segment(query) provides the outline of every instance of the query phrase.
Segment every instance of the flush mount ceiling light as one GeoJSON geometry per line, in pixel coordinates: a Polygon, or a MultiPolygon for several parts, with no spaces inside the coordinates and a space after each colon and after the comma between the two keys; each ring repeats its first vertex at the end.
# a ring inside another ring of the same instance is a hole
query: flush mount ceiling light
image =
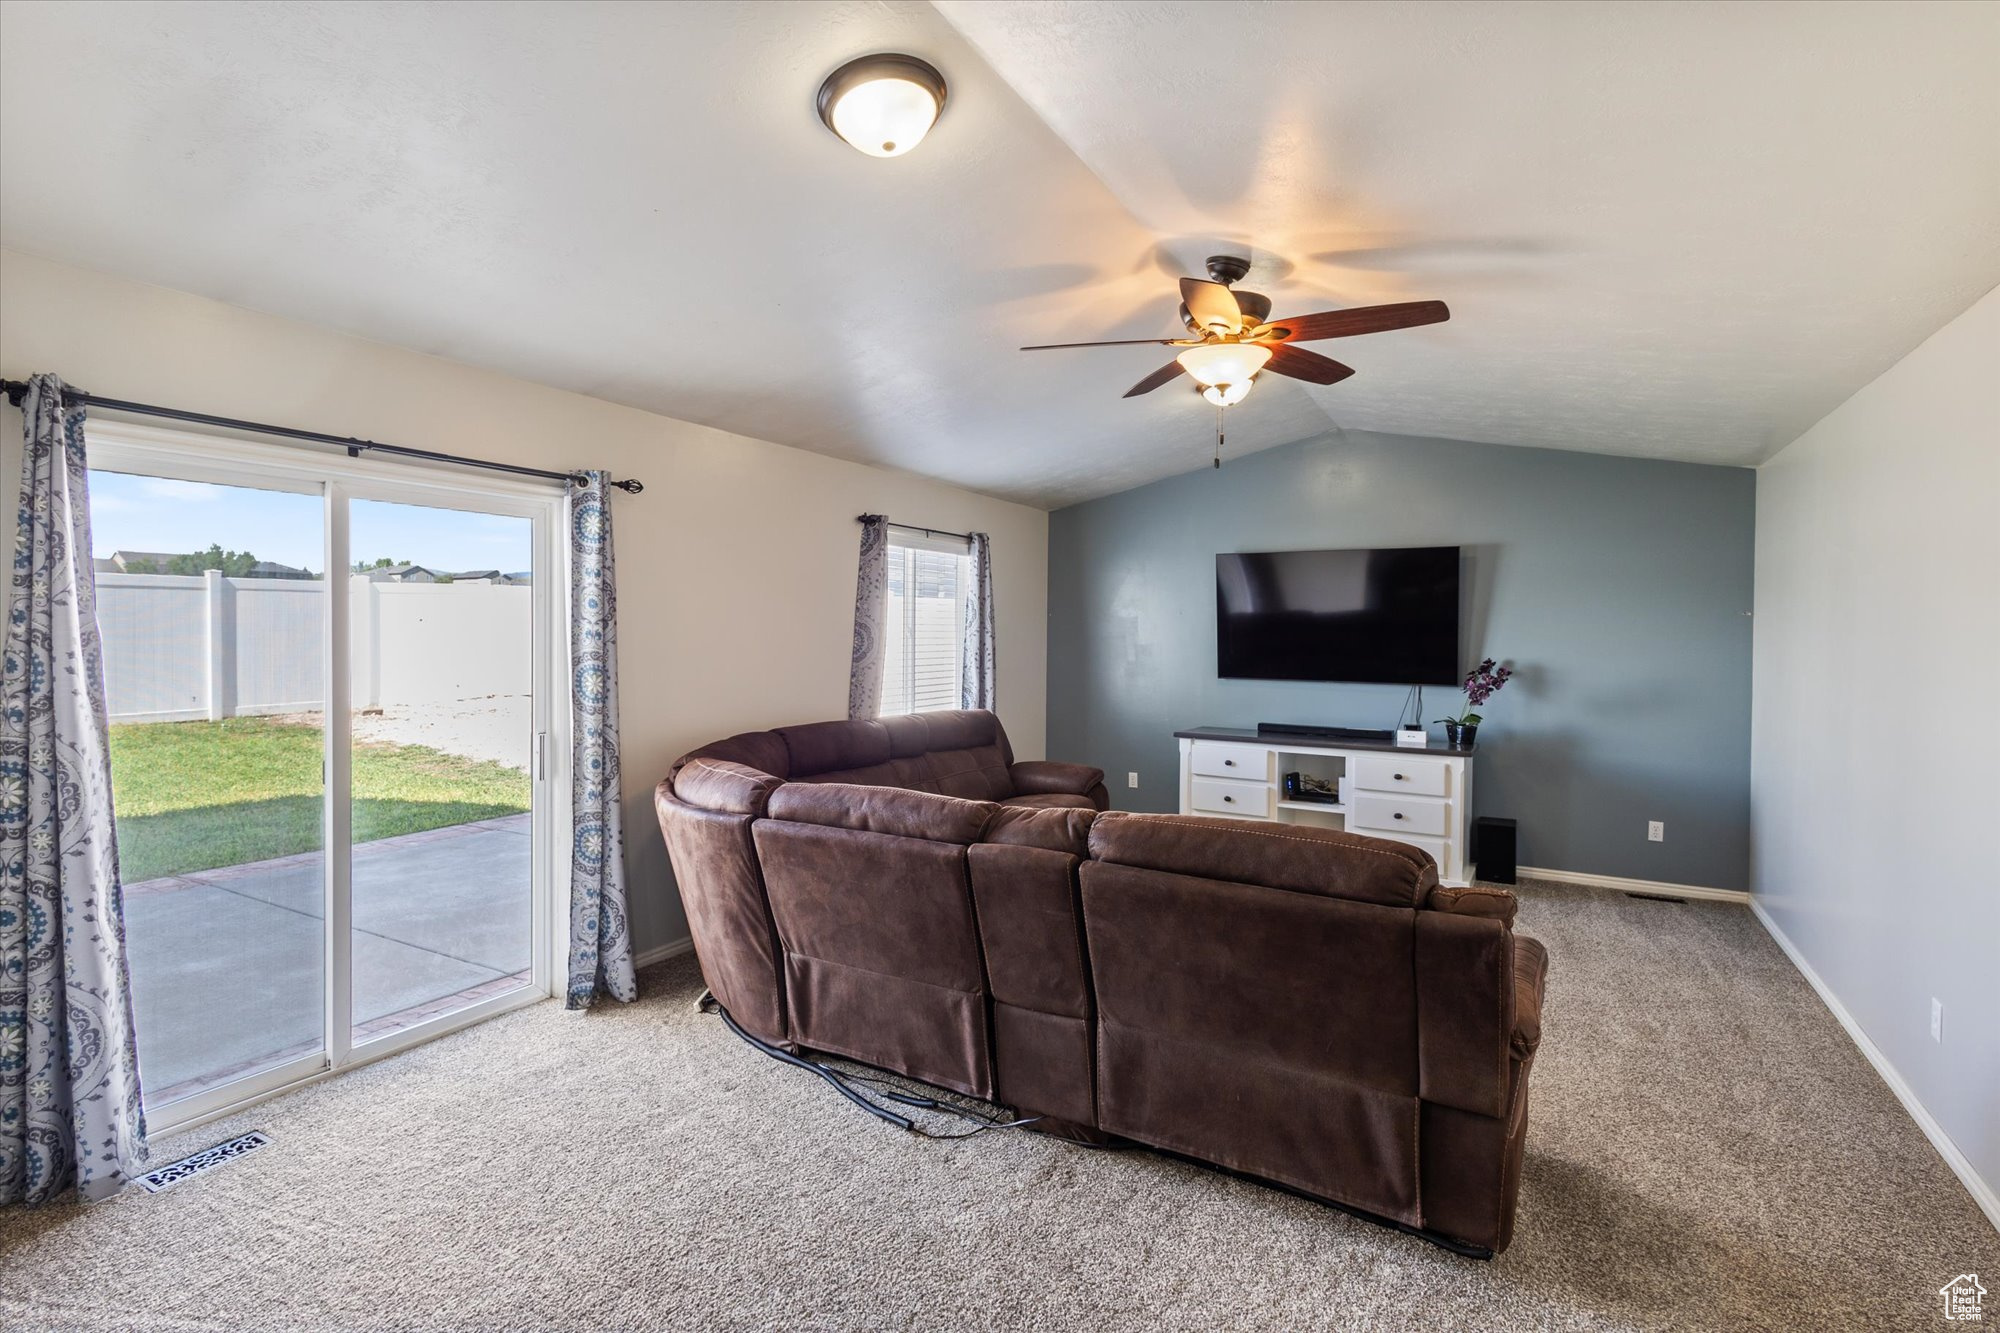
{"type": "Polygon", "coordinates": [[[941,114],[946,98],[946,85],[940,72],[927,62],[907,54],[879,53],[854,59],[833,72],[820,87],[817,98],[818,115],[831,131],[857,150],[874,157],[896,157],[908,152],[923,139],[941,114]]]}

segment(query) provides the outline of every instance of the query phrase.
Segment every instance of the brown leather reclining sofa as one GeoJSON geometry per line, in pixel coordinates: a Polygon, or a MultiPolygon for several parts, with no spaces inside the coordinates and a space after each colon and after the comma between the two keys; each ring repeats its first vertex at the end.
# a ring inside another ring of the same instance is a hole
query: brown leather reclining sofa
{"type": "Polygon", "coordinates": [[[1546,963],[1542,945],[1511,930],[1516,902],[1505,890],[1440,888],[1431,858],[1409,845],[1327,831],[1208,818],[1108,813],[1102,770],[1057,762],[1015,762],[999,720],[987,712],[940,712],[877,720],[828,722],[732,736],[681,758],[655,798],[705,982],[742,1028],[790,1052],[830,1052],[1044,1117],[1036,1128],[1094,1142],[1133,1140],[1302,1192],[1474,1251],[1501,1251],[1511,1240],[1546,963]]]}

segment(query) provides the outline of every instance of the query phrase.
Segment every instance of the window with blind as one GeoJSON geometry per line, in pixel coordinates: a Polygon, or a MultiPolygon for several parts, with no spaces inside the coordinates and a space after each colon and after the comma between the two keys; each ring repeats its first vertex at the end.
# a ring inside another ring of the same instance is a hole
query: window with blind
{"type": "Polygon", "coordinates": [[[880,713],[885,716],[959,707],[960,697],[960,661],[965,597],[970,578],[968,548],[965,539],[932,535],[891,525],[889,532],[886,626],[888,630],[880,713]]]}

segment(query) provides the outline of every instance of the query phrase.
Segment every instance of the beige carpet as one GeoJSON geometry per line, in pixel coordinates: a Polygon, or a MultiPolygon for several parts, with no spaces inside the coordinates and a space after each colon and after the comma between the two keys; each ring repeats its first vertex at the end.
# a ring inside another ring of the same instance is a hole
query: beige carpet
{"type": "Polygon", "coordinates": [[[1547,942],[1553,966],[1515,1246],[1492,1264],[1474,1262],[1287,1196],[1149,1154],[1089,1152],[1018,1131],[938,1144],[869,1121],[812,1077],[758,1056],[689,1004],[700,987],[690,958],[650,970],[642,1003],[578,1017],[545,1003],[155,1147],[160,1163],[251,1127],[268,1131],[273,1145],[157,1196],[134,1191],[95,1207],[0,1213],[0,1328],[766,1328],[807,1329],[1552,1328],[1942,1329],[1935,1289],[1967,1270],[2000,1289],[2000,1239],[1810,990],[1742,906],[1640,902],[1599,890],[1527,886],[1522,925],[1547,942]]]}

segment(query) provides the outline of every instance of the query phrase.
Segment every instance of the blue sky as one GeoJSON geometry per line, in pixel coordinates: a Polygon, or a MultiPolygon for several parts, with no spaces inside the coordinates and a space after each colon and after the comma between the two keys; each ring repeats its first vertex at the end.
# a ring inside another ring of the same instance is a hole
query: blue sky
{"type": "MultiPolygon", "coordinates": [[[[90,475],[93,555],[106,558],[117,549],[178,553],[204,550],[212,544],[317,572],[324,568],[322,506],[320,497],[93,470],[90,475]]],[[[386,557],[444,570],[495,569],[511,573],[530,569],[531,524],[523,518],[357,500],[350,507],[351,555],[357,562],[386,557]]]]}

